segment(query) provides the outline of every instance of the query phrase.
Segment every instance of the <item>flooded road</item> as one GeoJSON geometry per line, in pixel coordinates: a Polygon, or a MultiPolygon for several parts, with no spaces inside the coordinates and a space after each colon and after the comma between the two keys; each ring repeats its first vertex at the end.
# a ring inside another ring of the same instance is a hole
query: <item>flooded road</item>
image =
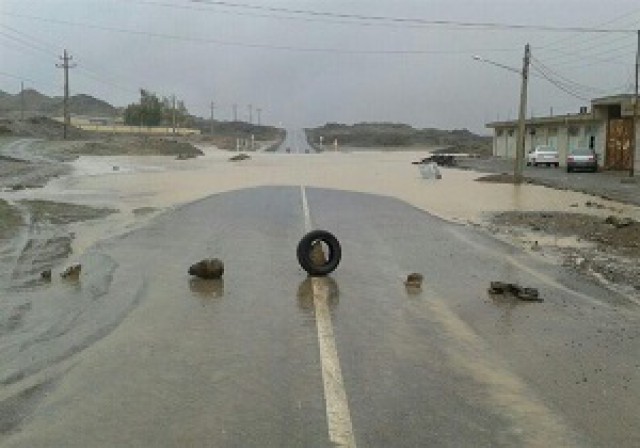
{"type": "MultiPolygon", "coordinates": [[[[412,162],[424,156],[422,152],[392,152],[253,154],[251,160],[231,164],[228,152],[204,147],[205,157],[181,161],[166,157],[82,157],[71,163],[72,174],[52,180],[43,189],[1,192],[0,197],[13,204],[35,199],[118,210],[97,220],[72,222],[64,227],[66,261],[83,263],[80,281],[61,281],[56,267],[52,283],[31,282],[18,288],[0,284],[3,298],[0,325],[0,446],[329,446],[338,440],[338,446],[637,446],[639,442],[638,306],[578,275],[498,241],[471,224],[483,224],[486,213],[504,210],[570,210],[603,216],[613,213],[640,218],[637,208],[598,199],[601,208],[587,207],[590,196],[529,185],[519,187],[473,182],[478,174],[444,168],[442,181],[425,180],[412,162]],[[327,312],[318,314],[316,291],[295,260],[295,246],[306,229],[300,186],[305,185],[311,223],[336,233],[343,246],[343,262],[321,290],[328,291],[327,312]],[[320,336],[335,346],[345,398],[338,419],[348,416],[350,437],[335,437],[332,427],[333,403],[327,400],[326,366],[320,336]],[[508,280],[539,288],[546,302],[526,305],[486,294],[489,280],[508,280]],[[228,269],[223,282],[201,282],[188,278],[187,266],[204,257],[222,257],[228,269]],[[406,290],[402,280],[413,271],[424,273],[425,285],[420,293],[406,290]],[[327,314],[331,326],[320,331],[318,316],[327,314]]],[[[51,251],[44,246],[34,252],[46,256],[51,251]]]]}
{"type": "MultiPolygon", "coordinates": [[[[79,283],[56,282],[28,291],[33,310],[24,312],[23,325],[38,325],[35,316],[58,312],[60,323],[22,352],[16,339],[13,355],[5,349],[1,446],[331,446],[313,292],[295,258],[295,247],[305,228],[300,186],[252,188],[215,195],[165,212],[142,227],[90,247],[81,258],[84,268],[79,283]],[[192,262],[208,256],[222,258],[227,263],[224,281],[211,283],[191,280],[185,271],[192,262]]],[[[343,245],[343,261],[329,281],[328,306],[356,445],[361,446],[637,446],[639,440],[638,310],[612,293],[553,266],[545,264],[472,228],[450,224],[393,198],[306,187],[312,225],[335,232],[343,245]],[[489,279],[504,279],[539,288],[545,303],[515,303],[486,295],[489,279]],[[422,293],[409,293],[402,282],[407,273],[416,271],[426,276],[422,293]]],[[[162,201],[151,196],[149,206],[160,206],[162,201]]],[[[130,208],[140,206],[132,197],[130,208]]]]}

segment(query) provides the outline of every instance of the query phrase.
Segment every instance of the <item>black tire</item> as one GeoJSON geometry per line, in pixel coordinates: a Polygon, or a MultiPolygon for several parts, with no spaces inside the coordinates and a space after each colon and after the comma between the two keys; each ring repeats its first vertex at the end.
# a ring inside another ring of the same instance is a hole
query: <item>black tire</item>
{"type": "Polygon", "coordinates": [[[324,230],[315,230],[306,234],[300,241],[297,248],[297,257],[300,265],[310,276],[324,276],[334,271],[337,267],[341,259],[341,247],[339,242],[335,236],[329,232],[324,230]],[[315,265],[311,259],[311,251],[313,244],[318,241],[320,241],[326,244],[329,250],[328,259],[327,263],[320,266],[315,265]]]}

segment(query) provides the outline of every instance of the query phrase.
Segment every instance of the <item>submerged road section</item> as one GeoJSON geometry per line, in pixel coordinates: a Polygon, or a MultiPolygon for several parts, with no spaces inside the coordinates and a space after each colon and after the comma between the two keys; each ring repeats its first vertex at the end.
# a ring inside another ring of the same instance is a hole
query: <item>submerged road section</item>
{"type": "Polygon", "coordinates": [[[34,358],[43,357],[50,345],[75,347],[41,364],[14,354],[12,384],[4,385],[0,397],[0,447],[216,446],[242,447],[591,446],[640,446],[639,343],[638,307],[581,277],[497,241],[480,230],[448,223],[392,198],[350,192],[298,187],[264,187],[219,194],[166,212],[141,229],[95,245],[86,255],[88,269],[74,285],[57,280],[29,291],[33,310],[61,298],[73,313],[59,330],[27,342],[34,358]],[[308,228],[326,228],[340,239],[344,255],[338,270],[324,280],[309,279],[296,262],[295,247],[308,228]],[[503,280],[538,288],[544,303],[525,303],[487,294],[490,280],[503,280]],[[207,256],[225,260],[224,281],[203,281],[187,276],[187,266],[207,256]],[[403,280],[411,271],[424,274],[423,290],[406,289],[403,280]],[[70,291],[86,293],[78,309],[70,306],[70,291]],[[90,332],[89,324],[109,323],[100,332],[90,332]],[[88,293],[99,284],[101,294],[88,293]],[[122,304],[112,311],[108,303],[122,304]]]}

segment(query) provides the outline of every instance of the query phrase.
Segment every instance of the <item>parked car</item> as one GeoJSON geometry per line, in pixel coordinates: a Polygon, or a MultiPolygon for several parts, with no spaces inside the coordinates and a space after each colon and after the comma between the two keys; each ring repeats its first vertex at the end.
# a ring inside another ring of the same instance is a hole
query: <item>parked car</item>
{"type": "Polygon", "coordinates": [[[591,148],[571,148],[567,158],[567,172],[571,172],[580,169],[588,170],[596,172],[598,168],[597,154],[591,148]]]}
{"type": "Polygon", "coordinates": [[[557,150],[553,147],[549,146],[537,146],[534,150],[530,151],[527,156],[527,165],[537,166],[541,164],[558,167],[559,165],[559,154],[557,150]]]}

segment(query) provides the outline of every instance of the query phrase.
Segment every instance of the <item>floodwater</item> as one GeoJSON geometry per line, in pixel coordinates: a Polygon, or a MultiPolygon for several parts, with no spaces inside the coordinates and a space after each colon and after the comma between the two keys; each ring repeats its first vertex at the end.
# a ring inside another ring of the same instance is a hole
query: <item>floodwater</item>
{"type": "Polygon", "coordinates": [[[640,219],[640,208],[597,199],[603,208],[585,207],[586,202],[595,200],[592,196],[531,185],[517,186],[474,181],[482,175],[474,172],[442,168],[442,180],[424,179],[420,174],[419,167],[410,163],[424,157],[426,152],[388,152],[366,151],[343,153],[328,152],[319,154],[277,154],[261,153],[251,154],[252,159],[240,162],[228,162],[231,153],[210,147],[202,147],[205,157],[181,161],[171,157],[153,156],[126,157],[84,156],[73,162],[74,174],[53,181],[44,189],[20,194],[64,202],[72,202],[117,208],[121,212],[98,223],[77,224],[74,252],[81,252],[102,236],[110,236],[129,229],[159,211],[217,193],[251,187],[275,185],[292,186],[302,185],[370,193],[398,198],[416,207],[453,222],[482,224],[487,213],[516,210],[568,211],[605,216],[615,212],[640,219]],[[144,209],[151,213],[136,213],[144,209]]]}

